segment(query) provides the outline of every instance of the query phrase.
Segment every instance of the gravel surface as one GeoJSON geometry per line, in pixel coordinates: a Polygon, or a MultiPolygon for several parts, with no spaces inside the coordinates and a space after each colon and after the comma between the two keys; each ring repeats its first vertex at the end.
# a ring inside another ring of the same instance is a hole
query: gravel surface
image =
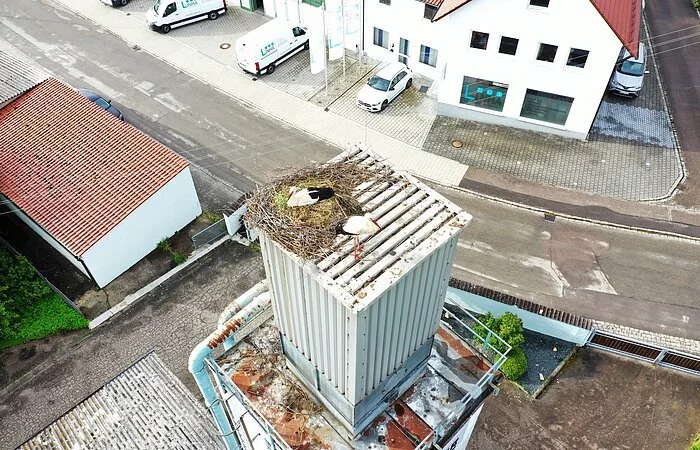
{"type": "Polygon", "coordinates": [[[576,344],[555,338],[529,330],[525,329],[525,342],[523,347],[528,359],[528,369],[518,382],[531,394],[547,382],[547,380],[558,366],[565,359],[576,350],[576,344]],[[540,380],[540,372],[543,376],[545,381],[540,380]],[[556,351],[552,350],[556,347],[556,351]]]}

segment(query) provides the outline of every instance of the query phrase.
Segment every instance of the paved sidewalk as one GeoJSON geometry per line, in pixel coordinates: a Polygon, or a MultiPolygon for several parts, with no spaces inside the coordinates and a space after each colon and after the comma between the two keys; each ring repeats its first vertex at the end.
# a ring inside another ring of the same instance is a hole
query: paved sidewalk
{"type": "MultiPolygon", "coordinates": [[[[211,51],[204,52],[195,46],[195,40],[219,46],[219,39],[200,40],[217,32],[218,28],[208,21],[173,30],[169,35],[158,34],[147,28],[142,13],[112,8],[94,0],[54,0],[66,8],[86,18],[123,39],[130,44],[159,58],[197,79],[280,120],[342,148],[361,142],[370,145],[379,156],[399,168],[422,178],[450,186],[458,185],[466,173],[467,166],[443,157],[424,152],[399,140],[323,109],[309,102],[279,90],[267,84],[254,81],[233,64],[230,49],[225,58],[215,58],[211,51]],[[199,37],[190,37],[195,34],[199,37]]],[[[132,8],[138,9],[149,3],[144,0],[133,2],[132,8]]],[[[259,15],[232,8],[231,14],[259,15]]],[[[228,41],[235,41],[235,35],[230,35],[228,41]]],[[[226,14],[216,21],[225,20],[226,14]]]]}

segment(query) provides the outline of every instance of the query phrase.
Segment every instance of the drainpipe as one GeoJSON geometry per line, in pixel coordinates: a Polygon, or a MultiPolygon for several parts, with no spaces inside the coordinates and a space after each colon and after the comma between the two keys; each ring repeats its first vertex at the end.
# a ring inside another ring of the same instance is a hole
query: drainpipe
{"type": "MultiPolygon", "coordinates": [[[[270,298],[269,290],[266,279],[255,285],[239,297],[226,307],[219,317],[218,326],[221,327],[232,317],[248,305],[262,295],[270,298]]],[[[227,351],[231,349],[234,345],[234,336],[230,335],[224,342],[224,350],[227,351]]]]}
{"type": "Polygon", "coordinates": [[[189,358],[188,369],[193,376],[204,398],[206,407],[211,411],[227,450],[238,450],[242,448],[236,434],[232,428],[231,423],[218,395],[212,379],[208,374],[205,360],[210,359],[213,351],[223,342],[229,339],[234,340],[236,331],[270,306],[270,296],[259,295],[249,301],[240,311],[236,313],[213,333],[194,348],[189,358]]]}

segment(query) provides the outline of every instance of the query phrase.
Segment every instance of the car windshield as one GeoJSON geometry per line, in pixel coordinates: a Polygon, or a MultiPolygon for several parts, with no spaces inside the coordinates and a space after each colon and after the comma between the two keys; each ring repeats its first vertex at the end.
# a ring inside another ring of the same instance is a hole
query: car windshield
{"type": "Polygon", "coordinates": [[[640,76],[644,74],[644,64],[641,62],[633,60],[626,60],[620,63],[618,67],[618,71],[623,74],[633,76],[640,76]]]}
{"type": "Polygon", "coordinates": [[[108,109],[110,106],[110,104],[102,98],[101,97],[93,100],[94,103],[104,109],[108,109]]]}
{"type": "Polygon", "coordinates": [[[368,83],[371,87],[381,91],[387,91],[389,87],[390,81],[382,78],[375,75],[368,82],[368,83]]]}

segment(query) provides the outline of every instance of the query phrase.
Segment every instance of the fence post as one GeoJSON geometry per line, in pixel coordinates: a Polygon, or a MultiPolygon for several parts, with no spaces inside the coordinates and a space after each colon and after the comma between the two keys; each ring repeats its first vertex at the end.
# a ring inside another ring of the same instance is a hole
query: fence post
{"type": "Polygon", "coordinates": [[[661,349],[660,353],[658,354],[653,363],[654,365],[658,365],[661,362],[665,356],[667,352],[667,350],[665,349],[661,349]]]}

